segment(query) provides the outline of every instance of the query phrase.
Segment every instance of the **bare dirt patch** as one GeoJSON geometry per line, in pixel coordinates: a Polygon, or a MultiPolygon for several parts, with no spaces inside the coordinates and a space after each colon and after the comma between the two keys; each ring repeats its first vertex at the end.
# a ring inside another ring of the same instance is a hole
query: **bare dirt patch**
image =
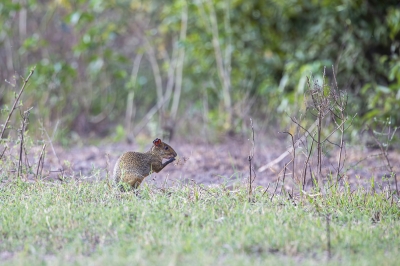
{"type": "MultiPolygon", "coordinates": [[[[174,141],[169,143],[177,152],[181,162],[177,164],[171,164],[158,174],[154,174],[146,178],[145,182],[151,183],[160,186],[164,185],[171,186],[178,182],[186,183],[191,182],[208,185],[225,183],[228,185],[246,183],[249,175],[248,155],[252,144],[246,139],[232,138],[218,144],[206,144],[192,143],[185,141],[174,141]]],[[[138,151],[142,152],[150,148],[150,144],[144,150],[134,144],[130,145],[123,143],[112,143],[114,144],[78,146],[67,149],[55,146],[55,154],[48,148],[43,172],[47,175],[47,179],[58,179],[62,174],[61,169],[63,169],[64,178],[70,178],[83,179],[88,181],[100,178],[105,178],[111,174],[117,158],[126,151],[138,151]]],[[[387,170],[378,150],[372,150],[359,146],[348,146],[346,150],[346,158],[342,181],[349,181],[353,184],[370,184],[372,178],[378,183],[394,186],[394,179],[387,170]]],[[[266,186],[270,183],[277,181],[280,175],[282,180],[284,165],[292,160],[290,155],[273,167],[263,172],[256,171],[262,166],[276,158],[291,145],[281,145],[266,141],[261,145],[257,144],[253,161],[256,176],[254,185],[266,186]]],[[[331,152],[324,155],[324,168],[325,174],[331,173],[335,176],[338,153],[331,152]]],[[[304,169],[304,155],[299,149],[296,156],[301,160],[296,160],[295,169],[295,181],[301,180],[304,169]]],[[[400,154],[396,151],[391,151],[389,155],[396,172],[400,173],[400,154]]],[[[289,187],[295,186],[292,173],[293,165],[289,162],[286,172],[285,183],[289,187]]],[[[307,186],[312,185],[309,170],[307,170],[307,186]]],[[[316,160],[310,159],[311,168],[316,166],[316,160]]]]}

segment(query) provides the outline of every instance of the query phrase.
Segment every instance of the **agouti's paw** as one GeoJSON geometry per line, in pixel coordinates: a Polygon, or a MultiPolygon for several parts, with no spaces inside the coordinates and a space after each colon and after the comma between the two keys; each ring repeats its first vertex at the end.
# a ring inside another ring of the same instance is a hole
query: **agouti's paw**
{"type": "Polygon", "coordinates": [[[162,164],[164,168],[166,166],[175,160],[175,158],[171,158],[169,159],[163,163],[162,164]]]}

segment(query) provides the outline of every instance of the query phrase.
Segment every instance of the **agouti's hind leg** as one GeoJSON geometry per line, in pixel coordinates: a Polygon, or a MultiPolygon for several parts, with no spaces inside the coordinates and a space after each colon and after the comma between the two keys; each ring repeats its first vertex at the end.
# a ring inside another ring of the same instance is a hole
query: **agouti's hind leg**
{"type": "Polygon", "coordinates": [[[136,189],[139,187],[144,178],[141,178],[136,175],[132,174],[125,174],[122,180],[123,180],[123,182],[127,183],[131,188],[136,189]]]}
{"type": "Polygon", "coordinates": [[[118,185],[118,189],[122,192],[126,192],[132,190],[132,187],[128,184],[123,182],[119,182],[118,185]]]}
{"type": "Polygon", "coordinates": [[[133,186],[131,184],[123,182],[120,182],[118,185],[118,189],[122,192],[124,192],[133,191],[136,195],[139,190],[138,188],[140,184],[140,182],[136,182],[133,186]]]}

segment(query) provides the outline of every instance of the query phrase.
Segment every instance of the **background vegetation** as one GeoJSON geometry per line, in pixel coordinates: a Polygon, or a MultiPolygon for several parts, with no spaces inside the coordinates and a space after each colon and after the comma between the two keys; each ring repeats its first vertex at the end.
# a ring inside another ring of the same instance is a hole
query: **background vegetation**
{"type": "Polygon", "coordinates": [[[285,114],[304,109],[302,98],[306,87],[306,77],[312,75],[321,80],[325,65],[327,82],[332,84],[332,65],[335,70],[339,87],[349,93],[349,105],[351,114],[359,113],[355,124],[359,125],[374,118],[388,118],[394,124],[399,123],[400,79],[400,6],[397,0],[380,1],[310,0],[273,1],[239,0],[154,1],[120,0],[109,1],[97,0],[85,1],[8,0],[0,2],[0,103],[3,117],[7,112],[20,84],[19,76],[26,76],[32,66],[36,66],[35,73],[22,97],[25,106],[32,106],[30,130],[39,132],[40,123],[51,132],[55,130],[60,139],[96,134],[135,137],[143,128],[172,137],[176,128],[180,133],[196,130],[206,125],[220,132],[239,132],[249,114],[260,117],[260,123],[287,123],[291,120],[285,114]],[[182,119],[193,123],[182,123],[182,119]]]}

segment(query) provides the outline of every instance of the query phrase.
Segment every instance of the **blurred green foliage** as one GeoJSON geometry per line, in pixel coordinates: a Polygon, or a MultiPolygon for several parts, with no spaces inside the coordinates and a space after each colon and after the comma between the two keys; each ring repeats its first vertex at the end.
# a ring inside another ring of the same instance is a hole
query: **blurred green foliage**
{"type": "MultiPolygon", "coordinates": [[[[332,65],[335,70],[340,89],[348,90],[351,112],[359,114],[358,125],[372,118],[391,118],[396,125],[400,119],[400,6],[398,0],[379,1],[317,0],[266,1],[246,0],[145,1],[131,0],[61,0],[55,1],[25,0],[17,1],[5,0],[0,3],[0,103],[2,107],[11,103],[18,86],[18,77],[14,83],[11,77],[25,74],[36,64],[36,71],[23,97],[24,104],[35,107],[33,113],[37,121],[42,121],[46,128],[54,128],[55,122],[60,121],[59,134],[69,135],[72,131],[82,135],[93,132],[100,134],[114,133],[117,124],[137,124],[160,99],[156,86],[161,85],[162,95],[166,96],[171,75],[178,52],[184,50],[182,86],[177,117],[171,119],[177,121],[178,117],[224,130],[239,130],[250,114],[262,118],[259,123],[289,123],[287,115],[302,109],[307,75],[320,79],[325,66],[328,83],[333,83],[332,65]],[[185,11],[188,18],[186,36],[182,38],[182,22],[185,11]],[[159,67],[159,81],[155,74],[151,59],[152,52],[159,67]],[[134,72],[137,55],[143,55],[136,76],[134,72]],[[222,73],[219,68],[215,42],[219,45],[222,73]],[[223,92],[222,72],[230,83],[223,92]],[[128,111],[129,101],[133,101],[133,109],[128,111]],[[231,98],[231,103],[227,100],[226,90],[231,98]]],[[[174,84],[171,97],[153,118],[162,121],[171,116],[173,101],[178,89],[174,84]]],[[[180,123],[173,123],[173,127],[185,127],[180,123]]],[[[125,130],[134,132],[134,127],[125,130]]]]}

